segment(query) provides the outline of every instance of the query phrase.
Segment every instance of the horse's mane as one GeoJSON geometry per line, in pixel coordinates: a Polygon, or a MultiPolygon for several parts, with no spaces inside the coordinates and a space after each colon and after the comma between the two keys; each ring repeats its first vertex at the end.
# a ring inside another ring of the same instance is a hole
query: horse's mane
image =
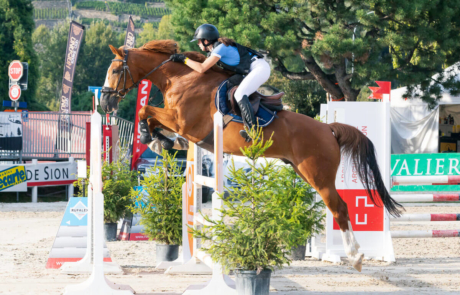
{"type": "Polygon", "coordinates": [[[172,54],[176,53],[177,52],[179,48],[177,42],[173,40],[169,39],[167,40],[153,40],[146,43],[142,46],[135,50],[145,50],[159,53],[172,54]]]}

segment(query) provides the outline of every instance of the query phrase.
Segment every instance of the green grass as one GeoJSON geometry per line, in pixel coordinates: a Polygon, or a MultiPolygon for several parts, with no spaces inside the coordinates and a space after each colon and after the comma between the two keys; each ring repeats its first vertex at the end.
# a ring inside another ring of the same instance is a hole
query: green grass
{"type": "Polygon", "coordinates": [[[65,19],[68,15],[68,11],[67,9],[55,8],[45,8],[41,9],[34,9],[34,19],[65,19]]]}
{"type": "MultiPolygon", "coordinates": [[[[111,25],[114,27],[119,27],[124,29],[128,26],[128,22],[108,21],[110,20],[105,19],[93,18],[82,18],[81,20],[83,25],[90,25],[94,22],[102,22],[107,25],[111,25]]],[[[144,24],[144,22],[138,20],[134,20],[135,28],[142,28],[144,24]]],[[[158,28],[159,24],[159,22],[152,22],[154,28],[158,28]]]]}
{"type": "Polygon", "coordinates": [[[115,15],[128,14],[147,17],[154,16],[161,16],[171,14],[170,10],[166,8],[146,7],[145,5],[129,3],[111,2],[107,2],[111,13],[115,15]]]}
{"type": "Polygon", "coordinates": [[[75,8],[78,9],[91,9],[101,11],[106,11],[106,5],[104,2],[96,1],[85,1],[83,2],[79,2],[75,4],[75,8]]]}

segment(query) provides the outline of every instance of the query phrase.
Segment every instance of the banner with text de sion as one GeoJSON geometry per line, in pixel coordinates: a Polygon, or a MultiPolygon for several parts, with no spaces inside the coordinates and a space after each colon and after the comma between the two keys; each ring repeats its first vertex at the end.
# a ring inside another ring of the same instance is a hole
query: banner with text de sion
{"type": "MultiPolygon", "coordinates": [[[[377,199],[377,205],[372,202],[367,192],[358,177],[357,172],[358,167],[349,159],[344,158],[342,154],[342,159],[336,177],[336,189],[343,200],[347,203],[351,224],[357,240],[361,247],[359,251],[368,257],[386,260],[393,255],[393,249],[389,232],[389,215],[381,205],[380,198],[375,191],[374,199],[377,199]]],[[[390,141],[389,102],[330,102],[327,106],[327,123],[337,122],[348,124],[359,130],[372,141],[376,150],[377,161],[385,184],[389,190],[390,172],[390,141]]],[[[346,257],[342,240],[340,228],[333,218],[331,212],[327,210],[326,260],[330,257],[346,257]]]]}
{"type": "Polygon", "coordinates": [[[148,105],[148,101],[152,84],[152,82],[144,79],[141,82],[138,87],[138,93],[136,111],[135,116],[134,133],[133,150],[133,154],[131,168],[133,170],[135,162],[139,159],[142,154],[148,147],[140,142],[140,134],[139,119],[138,114],[140,110],[143,106],[148,105]]]}

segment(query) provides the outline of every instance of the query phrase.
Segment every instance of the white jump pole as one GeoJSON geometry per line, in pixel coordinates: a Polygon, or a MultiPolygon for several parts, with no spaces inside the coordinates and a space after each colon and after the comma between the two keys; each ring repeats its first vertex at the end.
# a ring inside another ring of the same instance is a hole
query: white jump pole
{"type": "Polygon", "coordinates": [[[456,237],[460,237],[460,230],[418,230],[420,231],[414,230],[416,231],[391,231],[391,237],[394,238],[439,238],[456,237]]]}
{"type": "MultiPolygon", "coordinates": [[[[212,278],[208,283],[200,285],[192,285],[182,294],[187,295],[237,295],[234,281],[227,276],[223,274],[221,265],[212,261],[209,255],[199,250],[199,243],[198,239],[194,239],[193,244],[195,257],[212,268],[212,278]]],[[[215,190],[212,196],[212,219],[218,221],[222,220],[222,214],[219,210],[223,207],[223,200],[219,198],[219,194],[224,192],[223,187],[223,120],[222,116],[218,111],[214,115],[214,157],[215,179],[213,184],[208,183],[208,179],[204,179],[200,184],[195,178],[195,184],[206,185],[212,186],[215,190]]],[[[199,224],[200,217],[196,213],[194,216],[194,223],[199,224]]],[[[198,207],[197,202],[194,207],[198,207]]],[[[197,159],[195,156],[195,162],[197,159]]]]}
{"type": "Polygon", "coordinates": [[[93,220],[92,224],[93,230],[93,270],[91,275],[88,280],[80,284],[67,286],[64,291],[64,295],[98,295],[103,294],[112,295],[131,295],[135,292],[128,286],[115,285],[106,279],[104,273],[103,253],[104,235],[104,197],[102,193],[102,168],[101,157],[102,119],[100,114],[96,112],[91,116],[91,165],[90,182],[93,192],[93,220]]]}
{"type": "Polygon", "coordinates": [[[450,185],[455,185],[460,183],[460,175],[442,175],[438,176],[392,176],[392,185],[447,185],[452,184],[450,185]]]}

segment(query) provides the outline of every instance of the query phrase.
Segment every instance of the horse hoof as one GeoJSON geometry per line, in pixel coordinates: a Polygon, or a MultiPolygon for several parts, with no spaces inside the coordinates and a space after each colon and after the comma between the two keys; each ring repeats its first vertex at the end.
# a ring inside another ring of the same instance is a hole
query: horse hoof
{"type": "Polygon", "coordinates": [[[188,150],[189,148],[189,143],[186,139],[178,137],[177,137],[174,142],[174,144],[173,148],[177,150],[188,150]]]}
{"type": "Polygon", "coordinates": [[[164,149],[169,150],[173,148],[174,144],[175,143],[171,140],[167,138],[161,140],[161,144],[164,149]]]}
{"type": "Polygon", "coordinates": [[[350,259],[353,267],[358,271],[361,272],[362,268],[362,262],[364,255],[363,253],[358,253],[351,259],[350,259]]]}
{"type": "Polygon", "coordinates": [[[140,142],[143,144],[147,144],[151,142],[152,140],[151,136],[148,134],[143,133],[142,135],[141,133],[140,142]]]}
{"type": "Polygon", "coordinates": [[[155,139],[148,143],[148,147],[154,152],[159,155],[161,154],[163,149],[160,141],[161,140],[155,139]]]}

